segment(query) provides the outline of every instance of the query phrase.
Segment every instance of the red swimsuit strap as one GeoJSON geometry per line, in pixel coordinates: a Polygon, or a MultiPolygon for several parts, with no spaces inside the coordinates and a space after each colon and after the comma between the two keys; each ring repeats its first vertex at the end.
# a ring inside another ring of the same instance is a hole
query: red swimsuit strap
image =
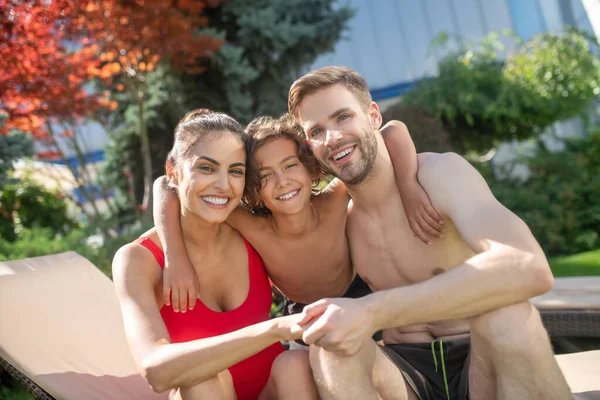
{"type": "Polygon", "coordinates": [[[164,269],[165,265],[165,258],[163,250],[153,241],[147,237],[141,237],[137,239],[136,238],[135,242],[147,248],[154,256],[162,269],[164,269]]]}
{"type": "MultiPolygon", "coordinates": [[[[161,268],[164,269],[165,265],[165,257],[164,252],[154,241],[147,237],[141,237],[137,239],[136,238],[135,242],[147,248],[155,257],[161,268]]],[[[247,250],[250,275],[253,275],[253,269],[254,271],[253,265],[261,262],[260,257],[256,251],[244,237],[243,239],[247,250]]]]}

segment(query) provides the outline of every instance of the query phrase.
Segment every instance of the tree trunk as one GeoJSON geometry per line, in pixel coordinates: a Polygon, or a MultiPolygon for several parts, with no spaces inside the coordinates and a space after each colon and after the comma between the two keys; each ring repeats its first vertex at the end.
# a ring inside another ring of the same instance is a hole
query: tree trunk
{"type": "MultiPolygon", "coordinates": [[[[105,238],[106,239],[111,238],[112,236],[109,231],[92,195],[88,192],[86,186],[89,186],[89,182],[82,178],[81,174],[78,174],[72,166],[68,162],[64,154],[58,145],[53,128],[50,123],[46,123],[49,134],[48,136],[52,144],[55,148],[64,164],[69,169],[83,196],[89,203],[93,210],[93,215],[90,222],[95,222],[99,227],[105,238]]],[[[90,215],[84,211],[84,206],[77,202],[76,204],[80,207],[86,216],[90,215]]]]}
{"type": "Polygon", "coordinates": [[[146,123],[145,119],[144,100],[143,95],[138,95],[138,111],[142,159],[143,163],[143,175],[144,191],[142,207],[144,212],[144,220],[148,221],[151,220],[152,212],[152,187],[153,183],[152,166],[152,162],[146,123]]]}
{"type": "MultiPolygon", "coordinates": [[[[92,197],[96,191],[91,184],[97,184],[100,188],[100,193],[110,213],[110,218],[118,218],[117,212],[113,205],[111,200],[108,195],[108,190],[100,181],[99,173],[95,167],[94,172],[97,178],[93,180],[88,170],[89,165],[88,165],[82,148],[77,139],[76,129],[75,124],[71,123],[74,134],[70,139],[81,167],[82,173],[85,173],[85,178],[90,186],[92,197]]],[[[64,125],[62,129],[66,128],[64,125]]]]}

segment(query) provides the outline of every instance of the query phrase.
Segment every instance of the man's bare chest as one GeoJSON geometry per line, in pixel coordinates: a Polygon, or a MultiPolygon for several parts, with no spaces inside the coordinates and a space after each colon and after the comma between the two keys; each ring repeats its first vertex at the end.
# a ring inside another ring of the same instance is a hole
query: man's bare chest
{"type": "Polygon", "coordinates": [[[353,263],[358,273],[374,290],[383,290],[424,281],[449,269],[465,261],[472,253],[452,223],[447,221],[444,233],[444,238],[432,240],[432,245],[427,245],[414,235],[403,212],[391,213],[377,218],[367,218],[363,216],[356,218],[350,218],[347,231],[353,263]]]}

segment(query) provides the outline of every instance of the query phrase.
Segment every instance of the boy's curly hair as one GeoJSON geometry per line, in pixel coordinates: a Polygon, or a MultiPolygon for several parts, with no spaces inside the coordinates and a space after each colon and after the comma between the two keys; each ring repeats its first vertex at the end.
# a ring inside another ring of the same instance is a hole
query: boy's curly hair
{"type": "Polygon", "coordinates": [[[313,189],[318,185],[323,175],[323,171],[319,163],[314,156],[311,149],[304,136],[302,129],[294,120],[290,114],[285,114],[277,119],[269,117],[260,117],[253,120],[245,129],[247,144],[247,156],[246,187],[245,194],[242,200],[245,206],[254,211],[260,213],[268,212],[260,200],[259,191],[261,187],[259,172],[260,167],[255,160],[255,155],[258,149],[266,144],[278,139],[284,138],[292,141],[296,145],[299,160],[307,170],[310,176],[313,177],[313,189]]]}

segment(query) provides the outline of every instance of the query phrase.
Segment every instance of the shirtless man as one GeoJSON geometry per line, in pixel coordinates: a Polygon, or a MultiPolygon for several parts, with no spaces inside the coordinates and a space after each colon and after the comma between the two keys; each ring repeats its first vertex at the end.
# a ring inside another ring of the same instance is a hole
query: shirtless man
{"type": "Polygon", "coordinates": [[[352,199],[348,209],[347,230],[352,260],[357,272],[375,292],[360,299],[329,298],[315,302],[304,309],[304,341],[310,344],[311,364],[322,399],[472,399],[571,399],[570,391],[555,361],[549,340],[538,313],[527,300],[551,289],[553,277],[543,252],[525,224],[495,199],[479,173],[457,154],[419,154],[418,179],[445,222],[444,237],[427,247],[411,233],[394,180],[394,148],[386,149],[379,131],[382,121],[378,107],[371,99],[364,79],[356,71],[340,67],[326,67],[303,76],[291,86],[289,98],[289,111],[301,124],[316,157],[324,167],[345,183],[352,199]],[[383,328],[385,346],[381,347],[371,340],[372,333],[383,328]],[[336,157],[348,149],[350,153],[341,158],[336,157]]]}

